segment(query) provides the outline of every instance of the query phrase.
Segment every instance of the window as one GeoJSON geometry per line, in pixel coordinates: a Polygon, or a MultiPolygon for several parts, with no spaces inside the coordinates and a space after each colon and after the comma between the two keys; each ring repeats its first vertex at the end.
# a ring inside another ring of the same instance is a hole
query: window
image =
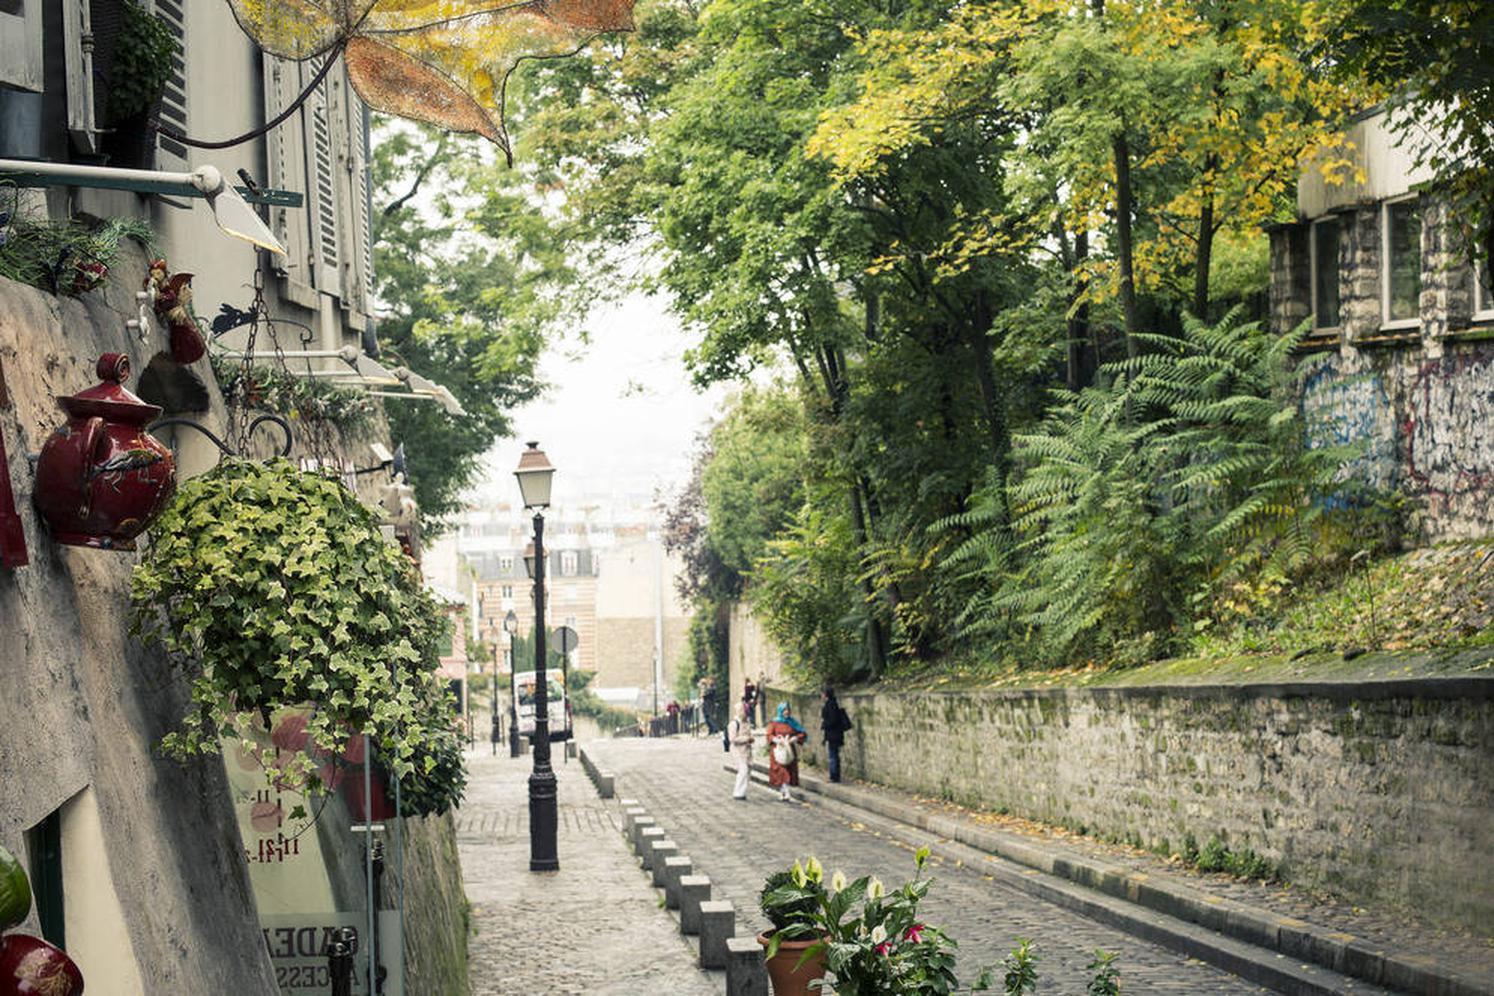
{"type": "Polygon", "coordinates": [[[449,617],[444,620],[442,632],[438,642],[438,656],[447,657],[453,655],[454,641],[454,621],[449,617]]]}
{"type": "MultiPolygon", "coordinates": [[[[153,7],[156,16],[163,21],[178,43],[171,59],[172,70],[162,97],[160,122],[182,133],[191,133],[188,127],[189,113],[186,79],[185,44],[187,35],[185,5],[181,0],[155,0],[153,7]]],[[[163,134],[158,134],[158,169],[186,168],[189,156],[187,147],[163,134]]]]}
{"type": "Polygon", "coordinates": [[[576,575],[578,567],[578,555],[576,551],[563,551],[560,557],[561,574],[564,576],[572,576],[576,575]]]}
{"type": "Polygon", "coordinates": [[[43,89],[43,0],[0,0],[0,84],[5,84],[22,90],[40,93],[43,89]]]}
{"type": "Polygon", "coordinates": [[[501,596],[505,599],[511,599],[513,596],[513,585],[503,585],[501,589],[501,596]]]}
{"type": "Polygon", "coordinates": [[[1327,219],[1315,223],[1312,230],[1311,265],[1313,292],[1313,328],[1318,329],[1336,329],[1340,324],[1339,251],[1340,239],[1340,227],[1337,219],[1327,219]]]}
{"type": "Polygon", "coordinates": [[[499,560],[500,571],[505,572],[509,572],[513,570],[514,564],[514,558],[511,556],[502,556],[499,560]]]}
{"type": "Polygon", "coordinates": [[[1421,222],[1418,198],[1414,197],[1386,203],[1382,209],[1382,324],[1387,327],[1407,328],[1419,325],[1419,301],[1421,286],[1421,222]]]}
{"type": "Polygon", "coordinates": [[[1474,317],[1478,319],[1494,319],[1494,276],[1491,272],[1490,260],[1486,259],[1474,264],[1474,317]]]}

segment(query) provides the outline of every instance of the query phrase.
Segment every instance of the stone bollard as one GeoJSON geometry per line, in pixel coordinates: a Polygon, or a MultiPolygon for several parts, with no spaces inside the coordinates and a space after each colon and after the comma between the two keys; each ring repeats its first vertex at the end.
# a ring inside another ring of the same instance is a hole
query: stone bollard
{"type": "Polygon", "coordinates": [[[624,805],[622,808],[623,821],[622,828],[624,832],[631,840],[633,832],[633,824],[635,819],[647,815],[646,810],[635,804],[631,806],[624,805]]]}
{"type": "Polygon", "coordinates": [[[632,845],[635,852],[641,854],[641,836],[644,829],[655,827],[655,819],[646,815],[634,817],[630,828],[632,845]]]}
{"type": "Polygon", "coordinates": [[[725,969],[727,962],[727,941],[735,934],[735,912],[731,902],[724,900],[713,900],[700,903],[700,938],[699,961],[700,967],[708,969],[725,969]]]}
{"type": "Polygon", "coordinates": [[[709,877],[704,875],[681,876],[679,887],[680,930],[683,935],[698,935],[700,931],[700,915],[701,905],[710,900],[711,886],[709,877]]]}
{"type": "Polygon", "coordinates": [[[655,888],[664,888],[665,884],[665,860],[678,854],[678,846],[673,840],[667,839],[654,840],[651,844],[649,858],[646,865],[652,872],[652,883],[655,888]]]}
{"type": "Polygon", "coordinates": [[[577,755],[577,747],[574,740],[566,741],[565,754],[566,758],[575,758],[577,755]]]}
{"type": "Polygon", "coordinates": [[[611,771],[599,770],[595,779],[596,787],[599,798],[606,799],[613,798],[614,794],[615,777],[611,771]]]}
{"type": "Polygon", "coordinates": [[[755,937],[749,936],[728,938],[726,958],[726,996],[769,996],[769,981],[765,965],[764,950],[755,937]]]}
{"type": "Polygon", "coordinates": [[[680,881],[683,877],[691,875],[692,863],[688,856],[675,855],[664,859],[664,880],[665,902],[666,909],[680,909],[680,881]]]}
{"type": "Polygon", "coordinates": [[[641,859],[643,871],[652,871],[651,857],[653,853],[652,846],[655,841],[665,840],[665,832],[662,828],[655,826],[645,827],[640,831],[638,853],[641,859]]]}
{"type": "Polygon", "coordinates": [[[624,797],[619,799],[618,802],[619,807],[624,810],[641,806],[639,800],[632,798],[628,798],[624,797]]]}

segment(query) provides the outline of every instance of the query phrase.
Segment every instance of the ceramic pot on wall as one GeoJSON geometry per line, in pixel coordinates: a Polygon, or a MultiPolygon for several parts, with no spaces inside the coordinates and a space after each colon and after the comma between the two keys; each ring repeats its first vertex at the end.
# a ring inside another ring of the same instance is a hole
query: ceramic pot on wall
{"type": "Polygon", "coordinates": [[[161,414],[161,408],[146,403],[121,385],[131,369],[127,356],[107,352],[98,360],[97,371],[103,382],[76,395],[56,399],[70,417],[67,423],[55,430],[43,445],[37,468],[34,503],[56,542],[105,549],[134,550],[134,539],[154,520],[176,489],[173,453],[145,430],[145,426],[161,414]]]}

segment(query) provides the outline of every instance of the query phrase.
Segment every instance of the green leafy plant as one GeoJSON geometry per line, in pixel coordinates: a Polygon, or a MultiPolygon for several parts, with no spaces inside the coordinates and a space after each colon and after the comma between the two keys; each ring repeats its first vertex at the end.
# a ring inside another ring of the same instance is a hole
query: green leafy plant
{"type": "Polygon", "coordinates": [[[1093,974],[1087,989],[1087,996],[1116,996],[1120,993],[1119,970],[1115,963],[1119,956],[1117,952],[1107,952],[1102,949],[1096,949],[1093,959],[1086,968],[1093,974]]]}
{"type": "Polygon", "coordinates": [[[124,0],[120,32],[115,41],[114,60],[110,69],[106,98],[106,111],[109,121],[116,124],[150,109],[162,95],[173,70],[173,59],[179,52],[179,44],[167,24],[135,0],[124,0]]]}
{"type": "Polygon", "coordinates": [[[1037,977],[1037,965],[1041,957],[1030,939],[1019,938],[1018,943],[1003,960],[1003,983],[1006,996],[1022,996],[1036,991],[1037,977]]]}
{"type": "Polygon", "coordinates": [[[824,895],[823,871],[817,860],[811,857],[801,863],[796,861],[792,869],[775,872],[766,879],[759,895],[760,907],[776,932],[800,925],[812,923],[819,901],[824,895]]]}
{"type": "Polygon", "coordinates": [[[281,414],[293,420],[328,422],[346,433],[366,426],[376,411],[375,400],[365,392],[342,387],[313,378],[300,377],[265,366],[253,366],[246,379],[241,364],[210,354],[214,374],[230,407],[241,404],[281,414]]]}
{"type": "Polygon", "coordinates": [[[436,669],[444,616],[407,557],[381,537],[378,517],[338,480],[299,470],[283,458],[260,464],[232,458],[206,474],[186,482],[151,530],[152,543],[132,577],[134,631],[162,648],[191,675],[191,706],[180,727],[163,738],[162,749],[178,758],[219,751],[221,737],[235,735],[252,719],[286,705],[312,703],[306,732],[316,748],[338,754],[349,736],[368,732],[376,739],[384,764],[408,795],[410,811],[436,811],[459,795],[460,760],[436,669]]]}

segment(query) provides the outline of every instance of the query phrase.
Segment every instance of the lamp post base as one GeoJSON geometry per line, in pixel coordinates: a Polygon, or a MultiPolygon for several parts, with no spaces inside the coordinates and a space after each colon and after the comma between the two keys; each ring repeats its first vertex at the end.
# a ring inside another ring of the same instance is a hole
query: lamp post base
{"type": "Polygon", "coordinates": [[[528,782],[529,796],[531,849],[530,870],[538,872],[555,871],[560,869],[556,845],[558,825],[557,798],[557,783],[553,772],[546,767],[532,773],[528,782]]]}

